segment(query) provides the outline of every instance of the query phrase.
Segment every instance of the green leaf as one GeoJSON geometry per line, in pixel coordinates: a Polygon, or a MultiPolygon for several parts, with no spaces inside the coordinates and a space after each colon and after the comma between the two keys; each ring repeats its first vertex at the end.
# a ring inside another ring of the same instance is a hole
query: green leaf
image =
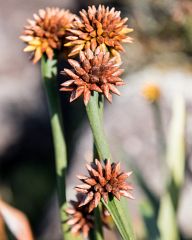
{"type": "Polygon", "coordinates": [[[183,184],[184,178],[185,154],[185,104],[183,98],[180,96],[176,96],[173,103],[173,113],[170,128],[167,150],[167,163],[169,170],[170,175],[167,182],[167,187],[166,191],[161,200],[160,205],[160,209],[158,219],[158,225],[162,240],[168,240],[172,239],[176,240],[180,239],[178,227],[177,222],[177,213],[179,198],[180,191],[183,184]]]}
{"type": "Polygon", "coordinates": [[[135,239],[134,236],[130,222],[129,215],[127,209],[127,207],[125,207],[125,203],[123,198],[119,201],[114,198],[115,197],[110,197],[110,198],[107,204],[105,203],[103,199],[102,200],[103,203],[107,209],[110,213],[121,235],[124,240],[133,240],[135,239]]]}
{"type": "Polygon", "coordinates": [[[94,224],[94,228],[90,230],[89,237],[90,240],[102,240],[104,239],[103,234],[102,227],[101,212],[101,205],[98,206],[98,207],[94,209],[94,219],[95,217],[94,224]]]}
{"type": "Polygon", "coordinates": [[[168,140],[167,155],[167,163],[169,167],[173,180],[178,188],[182,186],[184,179],[185,156],[185,117],[186,113],[185,112],[185,105],[184,100],[181,96],[177,96],[174,100],[173,107],[173,116],[171,122],[170,131],[168,140]]]}
{"type": "Polygon", "coordinates": [[[175,210],[169,193],[167,193],[162,197],[161,202],[159,216],[158,221],[158,225],[162,240],[178,240],[180,239],[177,224],[177,219],[175,210]]]}

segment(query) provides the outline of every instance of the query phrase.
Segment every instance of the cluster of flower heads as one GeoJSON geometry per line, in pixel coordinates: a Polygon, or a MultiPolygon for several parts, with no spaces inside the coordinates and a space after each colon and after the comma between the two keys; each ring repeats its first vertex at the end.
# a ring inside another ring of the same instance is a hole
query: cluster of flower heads
{"type": "Polygon", "coordinates": [[[120,11],[115,11],[115,9],[101,5],[97,8],[94,6],[88,7],[88,11],[84,10],[80,11],[80,18],[66,10],[55,8],[40,9],[38,14],[34,14],[34,20],[28,20],[28,25],[26,25],[23,34],[20,38],[27,44],[24,51],[33,53],[33,62],[35,63],[39,61],[44,53],[49,59],[53,58],[55,50],[61,50],[62,47],[70,48],[68,57],[78,57],[78,62],[69,58],[69,62],[73,69],[65,69],[64,72],[70,79],[62,84],[61,91],[71,91],[71,96],[70,101],[72,101],[83,95],[85,104],[88,103],[91,93],[94,91],[104,94],[107,99],[111,102],[112,100],[112,93],[120,95],[119,90],[115,87],[123,85],[123,80],[119,78],[123,70],[118,67],[121,62],[119,53],[124,50],[122,44],[123,43],[130,43],[133,39],[127,35],[133,30],[126,25],[128,18],[121,18],[120,11]]]}
{"type": "MultiPolygon", "coordinates": [[[[98,205],[102,197],[107,204],[109,197],[116,197],[119,201],[122,196],[133,199],[132,193],[133,188],[131,184],[126,182],[126,181],[133,172],[122,172],[120,169],[120,163],[111,163],[109,159],[106,159],[103,165],[99,160],[95,159],[95,161],[91,163],[86,165],[88,172],[88,176],[80,175],[76,176],[84,183],[76,186],[75,189],[78,192],[77,197],[77,201],[71,201],[71,207],[66,210],[69,217],[67,222],[70,226],[72,233],[78,233],[82,232],[85,237],[91,228],[93,228],[93,224],[94,220],[93,211],[98,205]]],[[[105,226],[106,224],[105,218],[106,214],[103,213],[102,220],[105,226]]]]}
{"type": "MultiPolygon", "coordinates": [[[[25,28],[23,35],[20,37],[28,46],[23,50],[27,52],[32,52],[34,63],[38,62],[44,53],[48,59],[52,59],[56,50],[62,50],[61,48],[65,46],[69,49],[69,57],[77,57],[77,60],[72,59],[68,59],[72,69],[64,69],[63,73],[70,78],[61,84],[61,91],[67,92],[71,92],[70,101],[73,101],[82,95],[86,106],[88,104],[91,94],[95,91],[104,95],[110,103],[112,100],[112,93],[120,95],[120,91],[116,88],[125,84],[120,77],[124,70],[120,68],[121,59],[120,53],[123,49],[122,43],[129,43],[133,40],[127,34],[133,30],[126,25],[128,18],[120,18],[120,11],[115,11],[115,9],[100,5],[97,9],[94,5],[86,10],[80,11],[80,18],[68,11],[57,8],[49,8],[39,10],[39,14],[34,14],[34,20],[28,20],[28,24],[25,28]]],[[[73,233],[78,233],[82,232],[86,238],[90,229],[93,228],[94,218],[93,211],[98,205],[102,197],[107,204],[109,196],[115,197],[119,200],[123,196],[133,199],[131,192],[133,188],[127,181],[132,172],[120,172],[120,163],[110,163],[109,159],[105,160],[103,165],[97,158],[94,162],[87,166],[88,172],[88,176],[77,176],[84,183],[76,186],[77,196],[77,201],[71,201],[71,207],[66,210],[68,217],[67,223],[73,233]]],[[[105,224],[104,218],[102,218],[103,223],[105,224]]]]}

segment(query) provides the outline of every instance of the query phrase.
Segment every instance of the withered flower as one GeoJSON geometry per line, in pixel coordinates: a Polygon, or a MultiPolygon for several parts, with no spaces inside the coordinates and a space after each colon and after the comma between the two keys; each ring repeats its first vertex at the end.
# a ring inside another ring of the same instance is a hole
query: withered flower
{"type": "Polygon", "coordinates": [[[104,52],[98,47],[94,53],[89,49],[84,52],[80,51],[80,64],[78,61],[71,59],[68,60],[70,64],[73,68],[73,71],[65,68],[63,73],[68,75],[71,79],[60,85],[62,86],[61,91],[68,91],[72,92],[70,99],[70,103],[79,97],[79,96],[84,95],[84,102],[86,106],[88,102],[92,91],[96,91],[104,94],[107,99],[111,102],[112,100],[112,92],[120,96],[120,93],[116,86],[120,86],[124,84],[123,80],[119,77],[124,70],[120,69],[116,63],[115,58],[110,58],[109,52],[104,52]]]}
{"type": "Polygon", "coordinates": [[[93,212],[91,213],[88,212],[88,210],[87,206],[85,206],[79,207],[79,205],[82,200],[83,195],[81,194],[77,194],[77,201],[73,201],[73,200],[70,201],[71,205],[71,207],[68,207],[66,210],[67,215],[68,213],[68,218],[67,223],[70,227],[70,231],[75,235],[82,233],[85,238],[87,237],[90,230],[94,225],[94,216],[93,212]]]}
{"type": "Polygon", "coordinates": [[[111,164],[109,159],[106,160],[104,166],[96,158],[95,163],[87,164],[87,168],[90,176],[80,176],[82,175],[76,176],[84,183],[81,185],[79,185],[75,188],[77,192],[80,192],[85,194],[84,198],[79,205],[79,207],[86,206],[88,205],[88,211],[90,212],[96,207],[97,207],[102,197],[107,204],[109,194],[113,194],[119,201],[122,195],[123,196],[133,199],[131,192],[133,188],[130,184],[125,181],[130,176],[132,172],[120,172],[120,163],[113,163],[111,164]]]}
{"type": "Polygon", "coordinates": [[[63,44],[63,39],[66,32],[66,28],[71,27],[72,22],[76,16],[72,14],[71,15],[70,11],[62,9],[56,8],[48,8],[44,9],[40,9],[38,14],[33,14],[34,20],[28,20],[28,25],[25,26],[23,34],[20,39],[27,43],[27,47],[23,49],[26,52],[33,52],[34,56],[32,61],[35,63],[40,60],[40,59],[45,52],[49,59],[53,59],[53,53],[54,49],[60,49],[63,44]]]}
{"type": "MultiPolygon", "coordinates": [[[[88,205],[79,207],[79,205],[83,199],[84,195],[85,194],[79,193],[76,195],[77,199],[76,201],[71,200],[70,202],[71,206],[66,209],[66,212],[68,216],[68,219],[66,223],[69,225],[70,229],[71,232],[75,235],[82,233],[85,238],[87,237],[90,230],[90,229],[94,228],[94,224],[95,220],[94,212],[88,212],[88,205]]],[[[109,229],[109,223],[111,219],[111,217],[109,213],[105,207],[103,206],[102,205],[101,214],[101,220],[104,226],[109,229]]]]}
{"type": "Polygon", "coordinates": [[[109,51],[114,55],[118,54],[119,51],[123,51],[122,42],[128,43],[132,42],[132,38],[126,35],[134,30],[130,28],[126,25],[128,18],[120,18],[120,11],[115,11],[115,8],[109,9],[110,8],[103,5],[99,5],[98,10],[95,6],[89,7],[87,11],[85,10],[80,11],[80,18],[75,21],[72,28],[67,30],[72,34],[66,38],[70,41],[64,45],[68,47],[73,47],[69,55],[69,56],[73,56],[77,54],[84,49],[90,49],[94,51],[98,45],[105,44],[109,51]]]}
{"type": "Polygon", "coordinates": [[[159,86],[155,84],[147,84],[143,87],[142,92],[143,96],[146,100],[150,102],[154,102],[159,100],[161,94],[159,86]]]}

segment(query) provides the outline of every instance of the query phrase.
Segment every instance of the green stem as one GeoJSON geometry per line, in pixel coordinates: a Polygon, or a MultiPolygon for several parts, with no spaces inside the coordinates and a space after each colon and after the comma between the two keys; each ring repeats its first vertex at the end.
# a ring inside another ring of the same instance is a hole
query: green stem
{"type": "Polygon", "coordinates": [[[58,94],[56,78],[57,72],[57,60],[49,60],[44,56],[42,57],[41,66],[42,76],[43,80],[48,101],[50,115],[51,127],[53,139],[55,158],[56,169],[57,185],[58,190],[59,208],[61,221],[63,237],[65,236],[65,239],[67,239],[66,231],[67,227],[65,223],[66,219],[65,207],[66,205],[65,177],[66,173],[67,161],[66,147],[62,123],[62,116],[60,102],[58,94]]]}
{"type": "MultiPolygon", "coordinates": [[[[111,155],[109,147],[105,136],[104,131],[102,124],[100,111],[99,108],[101,103],[100,102],[99,95],[96,91],[91,97],[86,109],[88,117],[92,131],[94,139],[94,141],[100,160],[105,160],[103,159],[111,158],[111,155]]],[[[134,238],[130,222],[125,213],[126,211],[123,206],[123,200],[119,201],[118,201],[114,198],[111,196],[109,200],[108,204],[105,204],[103,200],[102,201],[112,216],[115,223],[121,235],[124,240],[133,240],[134,238]]]]}
{"type": "Polygon", "coordinates": [[[86,107],[87,114],[91,128],[93,134],[95,146],[96,146],[99,158],[102,160],[109,158],[111,158],[111,155],[109,147],[105,136],[103,127],[101,121],[101,110],[102,102],[100,98],[99,99],[99,94],[96,92],[94,92],[94,95],[90,97],[90,99],[88,104],[86,107]]]}
{"type": "MultiPolygon", "coordinates": [[[[105,239],[103,237],[102,220],[101,217],[102,211],[100,207],[98,206],[94,211],[94,219],[95,219],[94,223],[94,227],[95,228],[91,229],[89,238],[91,239],[89,240],[101,240],[105,239]]],[[[99,116],[101,121],[102,121],[103,116],[104,98],[101,94],[99,97],[100,97],[98,107],[99,116]]],[[[93,146],[93,159],[98,159],[99,157],[98,152],[94,141],[93,146]]]]}
{"type": "Polygon", "coordinates": [[[154,101],[156,102],[152,103],[152,109],[154,117],[155,129],[156,127],[157,140],[159,151],[159,153],[162,159],[166,158],[165,157],[166,145],[166,141],[163,126],[162,116],[159,102],[158,101],[154,101]]]}
{"type": "Polygon", "coordinates": [[[95,207],[94,214],[94,228],[90,230],[89,237],[90,240],[102,240],[104,239],[103,234],[102,224],[101,215],[101,210],[99,205],[96,209],[95,207]]]}

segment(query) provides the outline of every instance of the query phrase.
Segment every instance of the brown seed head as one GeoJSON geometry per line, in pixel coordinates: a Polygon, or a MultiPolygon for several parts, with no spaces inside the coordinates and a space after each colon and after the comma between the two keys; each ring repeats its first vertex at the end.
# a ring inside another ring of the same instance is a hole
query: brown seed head
{"type": "MultiPolygon", "coordinates": [[[[66,212],[68,216],[67,224],[70,226],[70,230],[73,234],[77,235],[81,233],[82,233],[85,238],[87,237],[90,230],[91,229],[94,227],[94,221],[95,221],[93,212],[89,213],[88,210],[88,206],[85,206],[79,207],[79,205],[83,199],[83,194],[79,193],[75,196],[77,196],[77,201],[70,201],[71,205],[71,207],[66,208],[66,212]]],[[[108,222],[109,222],[110,215],[106,208],[102,207],[101,217],[103,225],[108,228],[109,228],[108,222]]]]}
{"type": "Polygon", "coordinates": [[[66,38],[70,41],[64,45],[68,47],[73,47],[69,55],[69,56],[73,56],[77,54],[84,49],[91,49],[93,52],[96,48],[96,47],[102,44],[105,44],[111,53],[116,55],[120,51],[124,50],[121,44],[123,42],[128,43],[132,42],[132,38],[131,38],[126,35],[134,30],[130,28],[129,29],[126,23],[128,19],[120,17],[120,11],[115,11],[115,8],[109,9],[110,8],[103,5],[99,5],[98,9],[94,6],[90,7],[89,6],[87,11],[84,10],[80,11],[80,18],[74,22],[73,28],[67,30],[72,34],[66,38]]]}
{"type": "Polygon", "coordinates": [[[56,8],[47,8],[45,9],[40,9],[38,13],[33,15],[35,19],[31,20],[28,20],[28,25],[25,26],[23,34],[20,39],[27,43],[27,47],[23,50],[26,52],[34,52],[33,62],[36,63],[41,58],[43,53],[46,53],[49,59],[53,59],[53,49],[60,49],[63,44],[63,40],[66,33],[66,28],[70,28],[75,17],[76,16],[72,14],[67,10],[56,8]]]}
{"type": "Polygon", "coordinates": [[[88,211],[91,212],[99,203],[102,197],[107,204],[108,200],[108,195],[111,194],[119,200],[123,196],[133,199],[131,192],[133,189],[133,187],[125,181],[131,174],[131,172],[120,172],[120,163],[110,163],[110,160],[106,160],[104,166],[96,159],[94,163],[87,165],[88,173],[89,171],[89,176],[77,176],[83,183],[82,185],[79,185],[75,188],[77,192],[84,193],[84,197],[79,206],[80,207],[84,206],[88,206],[88,211]]]}
{"type": "Polygon", "coordinates": [[[81,194],[77,194],[77,201],[70,201],[71,205],[72,206],[66,209],[66,213],[68,214],[68,218],[67,223],[70,227],[70,231],[75,235],[82,233],[85,238],[87,237],[90,230],[94,225],[94,216],[93,212],[91,213],[88,212],[88,210],[87,206],[78,207],[83,198],[83,195],[81,194]]]}
{"type": "Polygon", "coordinates": [[[115,87],[118,86],[124,85],[123,80],[119,77],[123,71],[117,66],[115,58],[110,58],[109,52],[102,51],[99,46],[94,53],[89,49],[84,52],[80,51],[80,63],[74,60],[70,59],[68,60],[73,69],[74,70],[64,69],[64,73],[68,75],[71,79],[61,84],[61,91],[72,91],[71,95],[70,102],[74,101],[76,99],[83,94],[85,106],[88,102],[92,91],[96,91],[104,94],[107,99],[111,102],[112,100],[112,93],[120,95],[120,91],[115,87]]]}

